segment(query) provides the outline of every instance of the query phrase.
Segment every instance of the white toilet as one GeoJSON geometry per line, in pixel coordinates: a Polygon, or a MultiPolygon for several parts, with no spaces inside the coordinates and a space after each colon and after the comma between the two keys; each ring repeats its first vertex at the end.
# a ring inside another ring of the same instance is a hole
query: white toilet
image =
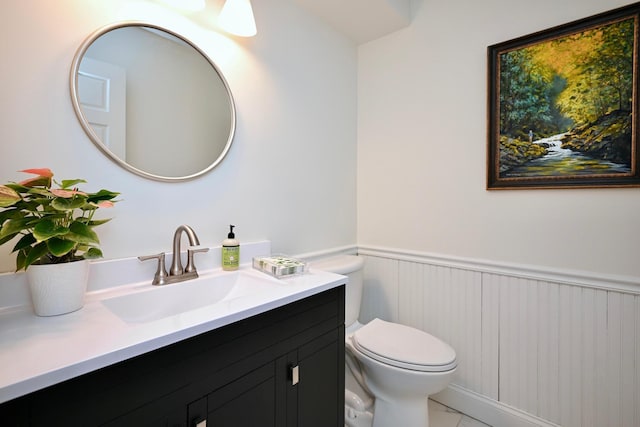
{"type": "Polygon", "coordinates": [[[312,263],[313,268],[348,276],[349,280],[346,289],[346,315],[345,422],[347,427],[428,427],[428,396],[438,392],[447,387],[457,366],[455,351],[446,343],[423,331],[414,328],[377,319],[363,325],[358,322],[363,286],[362,271],[365,259],[354,255],[345,255],[317,261],[312,263]]]}

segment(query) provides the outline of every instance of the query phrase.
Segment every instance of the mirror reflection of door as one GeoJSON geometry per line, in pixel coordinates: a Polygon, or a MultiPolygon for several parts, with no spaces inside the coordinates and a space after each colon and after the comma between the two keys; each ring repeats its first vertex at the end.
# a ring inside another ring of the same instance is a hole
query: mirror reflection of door
{"type": "Polygon", "coordinates": [[[100,150],[121,166],[139,175],[158,180],[173,181],[191,179],[209,171],[219,163],[229,150],[235,130],[235,107],[231,93],[225,79],[210,59],[195,45],[175,33],[147,24],[127,22],[106,27],[98,31],[85,41],[76,54],[72,68],[71,80],[72,102],[81,124],[90,138],[100,150]],[[106,70],[109,64],[122,68],[124,72],[122,97],[114,93],[120,85],[106,70]],[[124,116],[122,133],[114,127],[114,119],[106,113],[116,112],[124,116]]]}
{"type": "Polygon", "coordinates": [[[126,72],[123,67],[89,58],[85,58],[81,63],[78,75],[79,101],[88,122],[98,137],[109,150],[122,159],[126,161],[126,72]]]}

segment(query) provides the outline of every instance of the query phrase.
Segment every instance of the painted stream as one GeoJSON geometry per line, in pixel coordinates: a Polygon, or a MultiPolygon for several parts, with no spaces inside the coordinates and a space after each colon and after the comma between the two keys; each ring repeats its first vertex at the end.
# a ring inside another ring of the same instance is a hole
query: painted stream
{"type": "Polygon", "coordinates": [[[570,150],[561,147],[561,140],[564,134],[558,134],[550,137],[532,141],[537,144],[548,144],[548,154],[540,158],[532,160],[522,165],[516,167],[504,173],[505,177],[549,176],[568,176],[601,174],[622,173],[626,173],[631,170],[625,165],[619,164],[604,160],[595,159],[581,153],[570,150]]]}

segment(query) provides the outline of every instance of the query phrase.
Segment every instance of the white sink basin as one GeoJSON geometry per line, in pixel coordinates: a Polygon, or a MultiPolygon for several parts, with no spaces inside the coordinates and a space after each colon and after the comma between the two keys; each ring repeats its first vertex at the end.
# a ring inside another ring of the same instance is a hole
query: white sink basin
{"type": "Polygon", "coordinates": [[[231,301],[242,297],[251,296],[274,290],[274,286],[279,287],[283,286],[281,282],[273,278],[255,272],[241,271],[212,274],[182,282],[159,286],[150,286],[142,291],[105,299],[101,301],[109,310],[126,322],[139,323],[152,321],[198,309],[204,307],[231,301]]]}

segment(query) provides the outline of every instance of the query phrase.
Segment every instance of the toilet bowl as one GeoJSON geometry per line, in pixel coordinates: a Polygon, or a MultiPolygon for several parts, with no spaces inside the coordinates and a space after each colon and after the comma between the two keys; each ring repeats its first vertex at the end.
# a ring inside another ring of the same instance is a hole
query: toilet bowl
{"type": "Polygon", "coordinates": [[[395,425],[423,427],[428,425],[428,396],[444,389],[449,383],[457,365],[455,353],[452,348],[440,340],[423,331],[402,325],[375,319],[370,322],[347,337],[345,343],[348,350],[359,362],[366,387],[374,397],[373,426],[378,427],[395,425]]]}
{"type": "Polygon", "coordinates": [[[425,332],[411,327],[382,320],[377,318],[362,326],[358,320],[363,283],[362,278],[363,258],[350,254],[312,263],[311,267],[348,276],[349,280],[346,287],[346,334],[345,338],[346,360],[345,422],[348,427],[387,427],[392,426],[415,427],[428,427],[428,396],[444,389],[450,382],[457,365],[456,353],[448,344],[425,332]]]}

